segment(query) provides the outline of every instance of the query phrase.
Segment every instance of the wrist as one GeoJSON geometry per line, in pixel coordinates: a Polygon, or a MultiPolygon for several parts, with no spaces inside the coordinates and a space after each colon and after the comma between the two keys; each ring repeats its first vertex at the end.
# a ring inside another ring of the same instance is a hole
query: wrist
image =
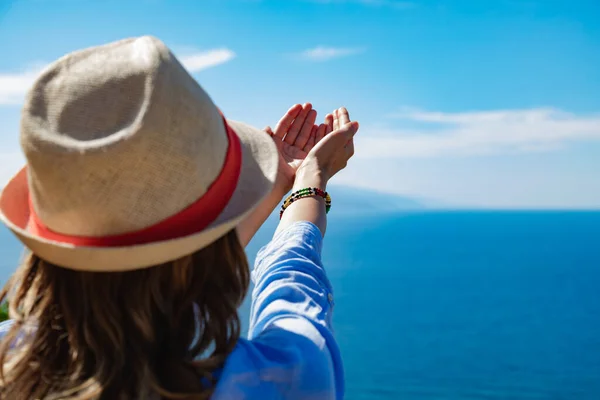
{"type": "Polygon", "coordinates": [[[280,166],[275,183],[271,192],[272,196],[276,196],[282,198],[291,190],[294,182],[294,175],[290,176],[285,172],[285,168],[280,166]]]}
{"type": "Polygon", "coordinates": [[[328,179],[325,173],[319,169],[306,167],[304,168],[301,167],[297,172],[293,187],[294,191],[309,187],[318,188],[326,192],[326,190],[328,179]]]}

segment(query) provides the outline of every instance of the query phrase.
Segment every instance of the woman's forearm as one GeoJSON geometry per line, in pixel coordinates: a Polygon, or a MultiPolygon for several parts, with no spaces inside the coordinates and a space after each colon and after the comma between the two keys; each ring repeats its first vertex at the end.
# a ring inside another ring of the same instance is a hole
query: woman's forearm
{"type": "MultiPolygon", "coordinates": [[[[277,231],[278,231],[299,221],[307,221],[312,223],[318,227],[324,237],[327,223],[325,204],[324,198],[316,197],[307,197],[299,200],[290,205],[285,211],[278,226],[277,231]]],[[[288,190],[280,184],[276,184],[271,193],[264,199],[261,202],[251,214],[237,226],[238,235],[241,243],[245,248],[266,220],[280,204],[288,190]]],[[[296,191],[304,188],[315,187],[326,191],[327,180],[318,173],[311,171],[300,171],[296,178],[292,191],[296,191]]]]}
{"type": "Polygon", "coordinates": [[[269,195],[261,201],[261,203],[238,225],[237,230],[239,239],[242,246],[246,247],[256,233],[279,204],[286,192],[285,188],[280,187],[280,185],[276,185],[269,195]]]}

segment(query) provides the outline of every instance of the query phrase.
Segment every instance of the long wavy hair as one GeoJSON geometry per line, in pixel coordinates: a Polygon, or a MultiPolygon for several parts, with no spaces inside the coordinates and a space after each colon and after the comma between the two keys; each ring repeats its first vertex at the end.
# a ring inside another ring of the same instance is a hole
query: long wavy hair
{"type": "Polygon", "coordinates": [[[193,254],[171,262],[145,269],[118,273],[84,272],[66,269],[43,260],[34,254],[30,255],[11,278],[0,295],[0,301],[9,301],[9,315],[15,322],[0,344],[0,398],[18,400],[41,399],[206,399],[212,394],[216,381],[213,372],[221,366],[240,337],[240,322],[237,310],[244,298],[249,284],[249,270],[246,256],[234,230],[211,245],[193,254]]]}

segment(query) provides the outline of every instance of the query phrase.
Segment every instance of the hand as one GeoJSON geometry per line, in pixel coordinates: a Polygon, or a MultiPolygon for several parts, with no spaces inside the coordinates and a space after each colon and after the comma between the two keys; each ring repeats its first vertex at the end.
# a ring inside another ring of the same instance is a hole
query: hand
{"type": "Polygon", "coordinates": [[[333,130],[333,115],[328,114],[323,124],[315,125],[317,113],[309,102],[303,105],[297,104],[291,107],[278,123],[274,132],[269,126],[264,129],[274,140],[280,155],[280,159],[279,172],[275,188],[284,194],[291,189],[295,178],[296,172],[312,148],[324,137],[333,130]]]}
{"type": "MultiPolygon", "coordinates": [[[[269,126],[265,130],[274,140],[280,155],[280,162],[278,176],[273,190],[237,227],[240,242],[245,246],[249,243],[252,238],[281,200],[281,197],[291,189],[297,170],[314,146],[329,133],[333,130],[334,118],[330,113],[325,119],[325,123],[318,126],[314,125],[316,113],[308,103],[303,106],[298,104],[294,105],[290,109],[278,123],[274,133],[269,126]]],[[[325,228],[321,227],[323,233],[325,228]]]]}
{"type": "Polygon", "coordinates": [[[353,137],[358,132],[359,126],[358,121],[351,122],[347,109],[343,107],[333,112],[333,132],[327,135],[314,146],[306,157],[297,173],[298,177],[294,185],[299,188],[316,186],[324,190],[328,180],[341,170],[345,168],[349,159],[354,155],[354,146],[353,137]]]}

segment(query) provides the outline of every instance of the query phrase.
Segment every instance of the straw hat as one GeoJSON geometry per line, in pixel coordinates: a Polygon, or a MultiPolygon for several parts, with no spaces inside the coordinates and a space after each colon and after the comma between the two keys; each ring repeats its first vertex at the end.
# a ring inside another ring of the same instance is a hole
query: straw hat
{"type": "Polygon", "coordinates": [[[44,70],[28,94],[22,113],[20,141],[28,164],[10,180],[0,196],[0,218],[28,248],[45,260],[72,269],[94,271],[122,271],[142,268],[170,261],[192,253],[210,244],[234,228],[271,189],[277,175],[278,153],[272,139],[262,131],[244,124],[225,119],[206,93],[188,73],[163,43],[152,37],[142,37],[117,42],[72,53],[60,59],[44,70]]]}

